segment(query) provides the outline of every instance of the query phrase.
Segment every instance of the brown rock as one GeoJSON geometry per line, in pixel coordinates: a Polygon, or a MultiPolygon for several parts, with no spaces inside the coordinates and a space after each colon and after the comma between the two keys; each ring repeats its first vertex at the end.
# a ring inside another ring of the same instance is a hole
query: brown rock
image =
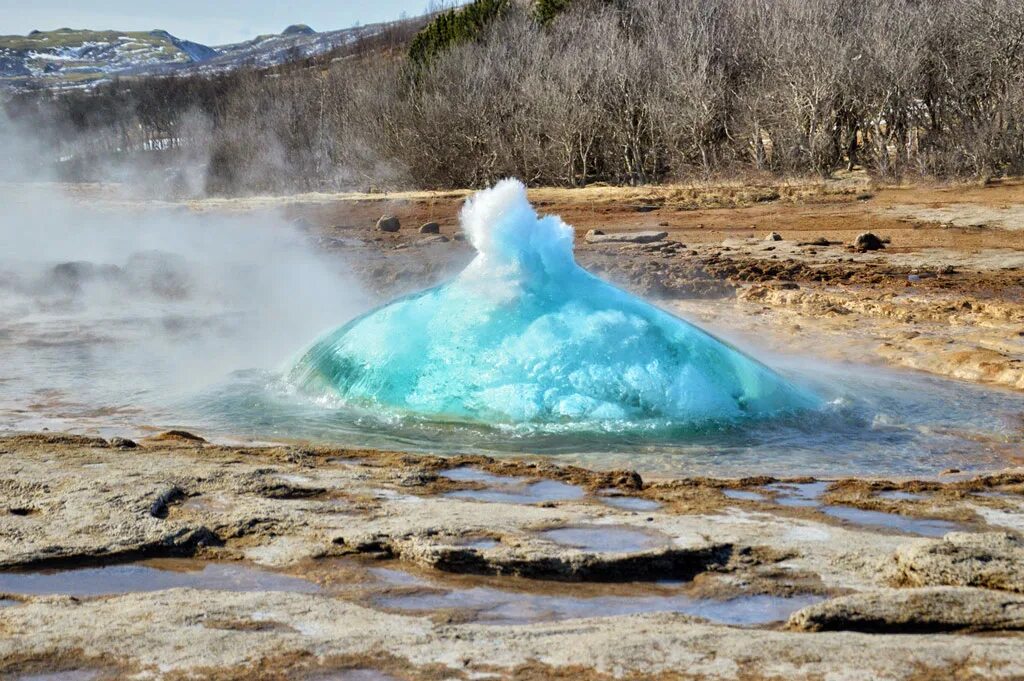
{"type": "Polygon", "coordinates": [[[934,587],[922,589],[891,590],[858,594],[833,599],[807,607],[793,614],[786,627],[793,630],[814,632],[829,631],[854,631],[878,633],[923,633],[953,631],[991,631],[1024,630],[1024,596],[981,589],[956,587],[934,587]]]}
{"type": "Polygon", "coordinates": [[[384,232],[397,232],[400,228],[400,220],[394,216],[384,215],[376,222],[376,230],[384,232]]]}
{"type": "Polygon", "coordinates": [[[881,250],[885,248],[883,241],[877,236],[870,232],[866,232],[859,235],[854,242],[854,248],[861,252],[881,250]]]}
{"type": "Polygon", "coordinates": [[[970,586],[1024,593],[1024,541],[1007,533],[993,532],[980,534],[950,533],[941,540],[928,540],[913,543],[900,549],[895,556],[895,572],[891,580],[894,585],[915,587],[936,586],[970,586]]]}
{"type": "Polygon", "coordinates": [[[422,225],[419,229],[419,234],[440,234],[440,227],[438,223],[434,222],[429,222],[422,225]]]}

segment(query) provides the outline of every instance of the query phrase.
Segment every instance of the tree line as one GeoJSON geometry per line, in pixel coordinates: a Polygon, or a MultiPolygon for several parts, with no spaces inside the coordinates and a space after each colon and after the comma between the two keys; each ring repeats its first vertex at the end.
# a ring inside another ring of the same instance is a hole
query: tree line
{"type": "Polygon", "coordinates": [[[477,187],[511,175],[535,185],[635,184],[756,175],[825,177],[854,166],[886,181],[907,176],[985,178],[1024,172],[1024,2],[1004,0],[546,0],[538,6],[482,0],[444,14],[448,29],[423,19],[383,45],[269,70],[247,70],[224,76],[124,80],[84,92],[28,94],[6,103],[11,118],[34,121],[60,156],[201,153],[205,191],[220,194],[312,190],[477,187]]]}

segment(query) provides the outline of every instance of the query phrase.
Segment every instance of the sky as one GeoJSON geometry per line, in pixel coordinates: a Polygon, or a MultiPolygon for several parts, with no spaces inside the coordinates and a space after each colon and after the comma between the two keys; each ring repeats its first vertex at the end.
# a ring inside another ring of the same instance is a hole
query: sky
{"type": "MultiPolygon", "coordinates": [[[[374,0],[370,2],[349,0],[294,0],[287,2],[275,0],[0,0],[0,35],[26,34],[32,30],[51,30],[64,27],[132,31],[163,29],[181,38],[209,45],[219,45],[248,39],[264,33],[280,33],[287,25],[304,23],[319,31],[346,28],[358,23],[365,24],[396,19],[405,13],[413,17],[427,10],[430,0],[374,0]]],[[[434,0],[435,7],[442,4],[434,0]]]]}

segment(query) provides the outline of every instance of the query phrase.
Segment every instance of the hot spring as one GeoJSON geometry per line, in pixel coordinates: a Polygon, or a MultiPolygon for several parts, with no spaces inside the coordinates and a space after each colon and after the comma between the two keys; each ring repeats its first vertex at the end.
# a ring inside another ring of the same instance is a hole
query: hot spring
{"type": "Polygon", "coordinates": [[[131,436],[180,427],[220,441],[291,441],[444,453],[535,454],[597,468],[630,468],[649,475],[935,475],[949,467],[972,471],[1005,468],[1008,452],[1020,450],[1024,395],[915,373],[832,362],[804,355],[766,355],[758,339],[738,338],[733,346],[653,304],[595,278],[574,262],[571,230],[557,216],[538,217],[516,182],[504,182],[468,201],[460,220],[476,254],[465,269],[440,285],[375,308],[351,275],[351,260],[378,253],[376,245],[327,253],[274,213],[193,212],[174,206],[135,202],[67,201],[52,185],[6,192],[0,222],[0,432],[52,430],[131,436]]]}
{"type": "Polygon", "coordinates": [[[346,405],[444,422],[543,426],[551,423],[576,429],[619,428],[624,421],[636,423],[659,419],[677,428],[699,430],[752,419],[793,415],[822,406],[810,391],[790,383],[759,362],[692,325],[598,279],[575,264],[572,229],[555,216],[537,217],[520,182],[508,179],[468,200],[461,214],[461,224],[478,255],[452,282],[398,300],[362,316],[321,337],[292,367],[287,380],[304,392],[346,405]]]}

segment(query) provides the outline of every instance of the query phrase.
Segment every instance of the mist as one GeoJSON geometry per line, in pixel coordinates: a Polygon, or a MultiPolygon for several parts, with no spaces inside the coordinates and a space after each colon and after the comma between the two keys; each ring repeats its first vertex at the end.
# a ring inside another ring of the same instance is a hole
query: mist
{"type": "Polygon", "coordinates": [[[256,369],[275,371],[325,329],[342,322],[364,309],[369,301],[342,260],[321,254],[303,231],[274,211],[203,214],[182,206],[149,202],[116,193],[112,198],[95,199],[87,188],[58,184],[36,169],[41,146],[23,131],[0,125],[6,176],[20,181],[0,183],[0,357],[0,428],[38,427],[116,410],[137,414],[222,381],[235,372],[256,369]]]}

